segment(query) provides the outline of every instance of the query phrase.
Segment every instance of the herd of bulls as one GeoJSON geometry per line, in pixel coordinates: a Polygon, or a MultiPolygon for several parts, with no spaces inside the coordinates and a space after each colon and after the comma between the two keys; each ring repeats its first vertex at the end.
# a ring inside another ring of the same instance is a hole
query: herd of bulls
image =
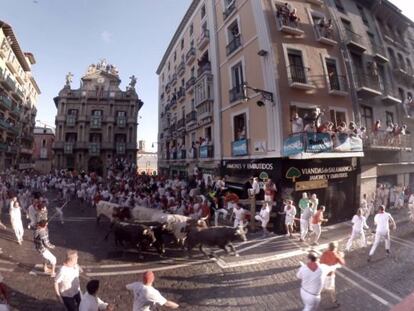
{"type": "Polygon", "coordinates": [[[161,257],[165,252],[165,246],[168,241],[172,241],[178,246],[182,248],[186,247],[190,258],[192,249],[198,246],[201,252],[207,256],[212,255],[212,253],[208,254],[204,251],[203,246],[216,247],[223,249],[227,253],[231,250],[236,256],[237,254],[232,242],[239,240],[246,241],[247,230],[242,227],[235,228],[223,226],[215,227],[208,227],[205,219],[195,220],[189,217],[181,215],[164,213],[163,211],[139,206],[132,208],[126,207],[122,207],[117,204],[104,201],[99,201],[96,208],[97,214],[97,223],[103,215],[111,221],[111,228],[105,238],[106,240],[111,233],[113,233],[116,246],[130,247],[137,248],[142,259],[142,252],[153,246],[161,257]]]}

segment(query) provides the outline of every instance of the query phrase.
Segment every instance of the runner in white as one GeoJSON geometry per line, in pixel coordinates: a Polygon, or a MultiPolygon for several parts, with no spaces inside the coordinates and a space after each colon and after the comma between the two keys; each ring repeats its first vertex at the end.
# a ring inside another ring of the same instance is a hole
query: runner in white
{"type": "Polygon", "coordinates": [[[287,200],[287,203],[284,208],[285,220],[285,224],[287,233],[286,235],[290,237],[294,236],[293,235],[293,227],[297,211],[295,206],[293,205],[293,201],[291,200],[287,200]]]}
{"type": "Polygon", "coordinates": [[[245,212],[245,211],[239,204],[235,203],[234,206],[233,210],[234,222],[234,228],[236,228],[240,226],[244,226],[245,212]]]}
{"type": "Polygon", "coordinates": [[[304,305],[303,311],[315,311],[318,309],[321,299],[321,292],[323,288],[327,274],[335,270],[339,265],[326,266],[328,265],[318,263],[318,259],[316,253],[310,252],[307,257],[308,261],[307,264],[302,264],[297,273],[297,278],[301,279],[301,288],[300,292],[302,301],[304,305]]]}
{"type": "Polygon", "coordinates": [[[14,205],[11,204],[9,212],[10,215],[10,219],[12,227],[16,236],[17,242],[21,245],[23,241],[24,230],[21,215],[21,209],[18,201],[14,199],[13,204],[14,205]]]}
{"type": "Polygon", "coordinates": [[[358,208],[356,215],[353,216],[352,221],[353,224],[351,236],[347,243],[345,250],[349,252],[352,246],[353,242],[353,241],[358,240],[360,241],[362,246],[365,247],[367,246],[364,229],[369,229],[368,225],[366,224],[366,220],[365,216],[362,215],[362,208],[360,208],[359,210],[358,208]]]}
{"type": "Polygon", "coordinates": [[[143,282],[136,282],[126,285],[127,289],[133,292],[134,298],[133,307],[132,311],[149,311],[153,309],[151,308],[158,305],[160,306],[167,307],[172,309],[176,309],[180,306],[177,303],[170,301],[163,297],[159,291],[152,286],[155,279],[154,273],[151,271],[146,271],[143,276],[143,282]]]}
{"type": "Polygon", "coordinates": [[[369,253],[368,262],[370,262],[372,256],[377,248],[379,243],[383,240],[385,241],[385,248],[388,256],[390,253],[390,221],[395,231],[396,227],[396,223],[390,213],[385,212],[385,206],[381,205],[379,208],[379,212],[375,215],[374,222],[376,226],[375,240],[369,253]]]}
{"type": "Polygon", "coordinates": [[[266,237],[269,233],[268,229],[267,231],[267,226],[270,218],[270,214],[272,207],[270,202],[265,202],[261,209],[259,214],[255,216],[255,219],[261,222],[261,224],[263,231],[263,237],[266,237]]]}

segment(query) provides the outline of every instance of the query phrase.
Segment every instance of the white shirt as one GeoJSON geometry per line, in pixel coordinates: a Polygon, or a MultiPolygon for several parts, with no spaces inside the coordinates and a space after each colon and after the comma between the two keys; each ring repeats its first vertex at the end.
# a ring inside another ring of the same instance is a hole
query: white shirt
{"type": "Polygon", "coordinates": [[[266,205],[265,207],[262,207],[259,214],[263,219],[268,221],[270,217],[271,207],[270,205],[266,205]]]}
{"type": "Polygon", "coordinates": [[[394,219],[392,217],[389,213],[385,212],[383,213],[379,213],[375,215],[374,220],[374,221],[377,226],[377,232],[389,232],[389,221],[394,219]]]}
{"type": "Polygon", "coordinates": [[[87,292],[86,291],[82,297],[81,302],[79,306],[79,311],[95,311],[104,310],[107,308],[108,304],[104,302],[99,298],[91,295],[87,292]]]}
{"type": "Polygon", "coordinates": [[[319,296],[322,290],[325,279],[328,273],[335,270],[339,265],[328,266],[324,264],[318,264],[318,268],[313,272],[307,265],[302,265],[299,269],[297,273],[297,277],[301,280],[301,288],[306,292],[315,296],[319,296]]]}
{"type": "Polygon", "coordinates": [[[353,227],[353,231],[360,232],[365,228],[368,227],[366,223],[366,218],[363,216],[354,215],[352,219],[353,227]]]}
{"type": "Polygon", "coordinates": [[[303,132],[304,128],[304,123],[302,118],[300,117],[296,119],[293,119],[292,122],[292,133],[298,133],[303,132]]]}
{"type": "Polygon", "coordinates": [[[158,305],[162,306],[168,301],[160,293],[160,292],[151,286],[147,286],[140,282],[136,282],[126,285],[127,289],[132,291],[134,296],[133,311],[150,311],[152,306],[158,305]]]}
{"type": "Polygon", "coordinates": [[[20,221],[21,223],[21,211],[20,207],[11,207],[9,211],[11,222],[13,223],[17,221],[20,221]]]}
{"type": "Polygon", "coordinates": [[[234,212],[235,219],[239,220],[243,220],[243,217],[245,212],[243,208],[236,209],[238,208],[234,207],[233,210],[233,214],[234,212]]]}
{"type": "Polygon", "coordinates": [[[61,296],[68,297],[72,297],[76,295],[76,294],[80,292],[79,271],[79,266],[75,265],[74,267],[70,267],[63,265],[60,270],[55,279],[55,283],[58,283],[59,289],[61,296]]]}

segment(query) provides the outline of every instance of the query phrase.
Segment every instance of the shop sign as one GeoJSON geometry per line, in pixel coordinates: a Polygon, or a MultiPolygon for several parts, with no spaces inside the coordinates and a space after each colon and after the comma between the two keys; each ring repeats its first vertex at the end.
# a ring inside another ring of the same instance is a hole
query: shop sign
{"type": "Polygon", "coordinates": [[[235,156],[244,156],[248,154],[247,143],[247,139],[242,139],[244,140],[238,140],[233,142],[232,145],[232,155],[235,156]]]}
{"type": "Polygon", "coordinates": [[[329,133],[307,133],[306,137],[307,141],[306,151],[311,153],[326,152],[331,151],[333,148],[333,143],[331,137],[329,133]]]}
{"type": "Polygon", "coordinates": [[[296,182],[295,185],[295,191],[303,191],[317,189],[327,188],[328,186],[328,180],[314,180],[310,181],[304,181],[296,182]]]}
{"type": "Polygon", "coordinates": [[[289,156],[298,154],[303,152],[304,151],[304,147],[302,138],[302,134],[293,134],[284,141],[283,148],[283,152],[284,156],[289,156]]]}

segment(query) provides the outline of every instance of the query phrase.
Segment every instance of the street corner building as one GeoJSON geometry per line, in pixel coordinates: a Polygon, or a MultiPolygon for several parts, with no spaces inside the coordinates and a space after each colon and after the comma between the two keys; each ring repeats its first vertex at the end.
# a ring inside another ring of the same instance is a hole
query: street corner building
{"type": "Polygon", "coordinates": [[[0,20],[0,172],[9,168],[24,169],[33,168],[32,151],[34,140],[33,133],[37,111],[36,107],[40,90],[32,74],[31,68],[36,62],[32,53],[27,52],[23,52],[12,28],[9,24],[0,20]]]}
{"type": "Polygon", "coordinates": [[[414,39],[414,24],[388,1],[371,0],[357,1],[348,0],[264,1],[224,0],[211,1],[194,0],[181,21],[157,69],[159,77],[159,124],[158,161],[160,174],[187,176],[199,171],[206,177],[224,176],[229,189],[246,194],[252,176],[260,177],[261,182],[271,177],[278,187],[278,201],[290,197],[297,200],[304,191],[318,194],[321,204],[326,204],[330,223],[349,219],[359,206],[361,194],[375,194],[377,184],[382,182],[404,185],[414,184],[414,164],[412,135],[414,108],[412,97],[414,82],[414,71],[412,67],[414,39]]]}
{"type": "Polygon", "coordinates": [[[135,90],[136,80],[135,76],[130,77],[130,82],[125,91],[120,89],[121,82],[117,68],[103,60],[89,66],[86,73],[81,79],[81,86],[77,89],[71,88],[72,76],[70,72],[66,77],[66,84],[54,99],[57,110],[56,121],[56,135],[53,149],[55,153],[54,162],[54,168],[90,172],[94,172],[101,176],[106,175],[108,167],[115,159],[125,159],[136,164],[137,154],[137,121],[139,111],[143,104],[135,90]]]}

